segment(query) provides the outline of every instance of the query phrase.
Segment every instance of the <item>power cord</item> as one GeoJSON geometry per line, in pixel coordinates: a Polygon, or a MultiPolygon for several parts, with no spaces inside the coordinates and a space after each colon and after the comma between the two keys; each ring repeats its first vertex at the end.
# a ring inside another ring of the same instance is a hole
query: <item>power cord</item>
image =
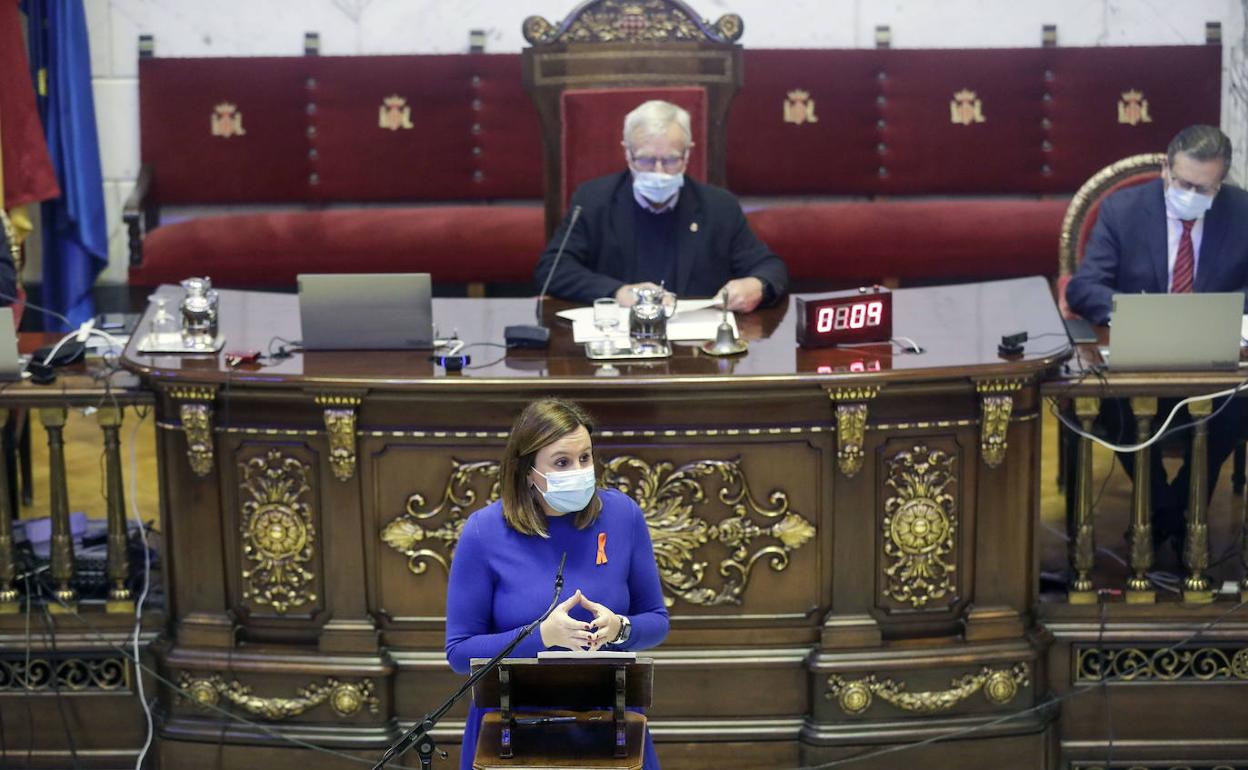
{"type": "Polygon", "coordinates": [[[1151,446],[1161,439],[1209,421],[1221,413],[1231,402],[1233,396],[1248,388],[1248,380],[1245,380],[1234,387],[1204,395],[1197,395],[1184,398],[1175,405],[1160,428],[1147,440],[1138,444],[1126,445],[1115,444],[1104,440],[1092,433],[1087,432],[1060,413],[1055,404],[1051,410],[1055,417],[1066,427],[1077,435],[1092,441],[1117,453],[1132,453],[1151,446]],[[1192,402],[1224,397],[1224,401],[1208,415],[1194,419],[1172,429],[1168,428],[1181,408],[1192,402]]]}
{"type": "MultiPolygon", "coordinates": [[[[202,703],[197,704],[226,718],[247,726],[274,739],[302,748],[314,751],[358,764],[375,765],[373,761],[314,744],[296,737],[283,734],[261,723],[250,720],[215,704],[202,703]]],[[[165,677],[156,670],[144,664],[139,656],[132,656],[131,651],[114,643],[95,625],[75,609],[63,604],[69,616],[74,618],[79,622],[95,637],[95,641],[118,652],[134,663],[136,669],[141,669],[153,679],[171,690],[174,694],[183,695],[184,691],[181,686],[165,677]]]]}
{"type": "MultiPolygon", "coordinates": [[[[1019,718],[1054,708],[1067,701],[1098,691],[1099,687],[1094,686],[1073,689],[1063,695],[1049,698],[1027,709],[1007,714],[990,721],[945,732],[916,742],[869,751],[853,756],[817,765],[801,766],[795,770],[827,770],[935,744],[941,742],[974,734],[1019,718]]],[[[1248,605],[1248,601],[1241,601],[1219,616],[1206,623],[1184,638],[1170,646],[1159,651],[1159,655],[1166,655],[1193,642],[1248,605]]],[[[1106,675],[1101,683],[1106,685],[1115,677],[1106,675]]]]}
{"type": "MultiPolygon", "coordinates": [[[[59,665],[60,659],[56,636],[55,624],[48,608],[46,599],[42,607],[42,614],[46,632],[42,635],[46,650],[48,646],[48,638],[50,634],[50,644],[52,665],[50,667],[50,683],[55,696],[58,711],[61,718],[63,731],[70,753],[72,764],[75,770],[80,770],[81,766],[78,755],[76,744],[65,708],[64,698],[59,684],[59,665]]],[[[43,584],[39,583],[40,595],[44,593],[43,584]]]]}

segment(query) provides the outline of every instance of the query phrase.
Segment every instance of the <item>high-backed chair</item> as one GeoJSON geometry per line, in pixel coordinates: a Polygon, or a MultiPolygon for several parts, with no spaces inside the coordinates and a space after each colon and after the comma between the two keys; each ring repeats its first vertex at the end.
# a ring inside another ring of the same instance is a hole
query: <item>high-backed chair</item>
{"type": "Polygon", "coordinates": [[[572,193],[582,181],[624,168],[621,128],[626,114],[643,101],[659,98],[681,105],[691,113],[693,138],[688,173],[695,178],[722,185],[725,179],[726,122],[729,105],[741,83],[742,49],[735,42],[744,31],[740,16],[725,14],[713,24],[701,18],[681,0],[646,0],[637,3],[620,0],[587,0],[556,24],[536,15],[525,19],[523,31],[530,46],[523,51],[523,81],[537,108],[542,132],[544,191],[547,235],[557,227],[572,193]]]}
{"type": "Polygon", "coordinates": [[[1149,182],[1159,175],[1165,157],[1165,153],[1151,153],[1131,156],[1118,161],[1100,170],[1081,186],[1070,202],[1061,226],[1059,245],[1059,275],[1057,283],[1059,306],[1064,318],[1078,317],[1068,306],[1065,295],[1066,287],[1082,260],[1085,248],[1097,219],[1100,205],[1106,197],[1118,190],[1149,182]]]}

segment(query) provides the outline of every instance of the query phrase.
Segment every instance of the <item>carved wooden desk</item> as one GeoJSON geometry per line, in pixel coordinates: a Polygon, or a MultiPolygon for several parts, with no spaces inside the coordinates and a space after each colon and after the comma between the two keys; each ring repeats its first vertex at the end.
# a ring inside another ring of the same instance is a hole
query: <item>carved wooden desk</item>
{"type": "MultiPolygon", "coordinates": [[[[125,363],[155,389],[169,556],[171,643],[158,656],[167,675],[183,684],[182,696],[165,697],[160,752],[168,767],[216,754],[224,725],[201,704],[216,704],[299,736],[372,757],[407,723],[435,705],[456,682],[442,655],[447,568],[464,518],[494,495],[498,458],[514,415],[534,397],[556,394],[581,400],[600,421],[595,440],[604,484],[627,490],[647,512],[672,618],[672,633],[657,650],[653,731],[666,767],[786,766],[855,754],[870,746],[910,742],[945,727],[977,724],[1032,705],[1044,685],[1035,668],[1042,649],[1028,636],[1036,583],[1032,553],[1038,501],[1038,380],[1070,352],[1046,282],[1039,278],[896,292],[894,330],[925,349],[916,356],[887,343],[848,350],[798,350],[790,304],[739,319],[751,349],[737,358],[713,359],[686,345],[662,363],[595,366],[557,319],[548,351],[467,350],[481,367],[447,375],[419,352],[322,352],[301,354],[268,367],[230,371],[216,358],[147,357],[128,350],[125,363]],[[996,353],[1001,334],[1026,330],[1032,338],[1023,357],[1007,362],[996,353]]],[[[295,296],[225,291],[220,302],[227,347],[268,349],[271,339],[300,337],[295,296]]],[[[977,741],[925,749],[929,759],[956,754],[963,767],[1044,764],[1048,716],[1035,714],[986,729],[977,741]]],[[[502,326],[532,319],[532,300],[435,300],[435,323],[469,342],[501,342],[502,326]]],[[[222,751],[228,762],[275,740],[246,726],[230,725],[222,751]]],[[[307,768],[322,758],[294,749],[264,752],[274,766],[307,768]]],[[[457,724],[445,723],[440,733],[454,745],[457,724]]]]}

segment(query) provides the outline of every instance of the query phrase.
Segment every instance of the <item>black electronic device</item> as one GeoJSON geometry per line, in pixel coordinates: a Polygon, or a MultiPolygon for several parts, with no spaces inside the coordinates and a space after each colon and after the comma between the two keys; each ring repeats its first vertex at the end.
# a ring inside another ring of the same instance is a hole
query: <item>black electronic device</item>
{"type": "Polygon", "coordinates": [[[1009,358],[1022,356],[1025,344],[1028,340],[1029,336],[1027,331],[1001,335],[1001,340],[998,346],[998,355],[1009,358]]]}
{"type": "Polygon", "coordinates": [[[817,297],[796,299],[797,321],[797,343],[803,347],[823,347],[889,341],[892,337],[892,293],[886,287],[874,286],[833,293],[817,297]]]}
{"type": "Polygon", "coordinates": [[[504,328],[504,336],[507,347],[538,349],[549,347],[550,330],[544,326],[542,319],[542,309],[545,296],[563,254],[568,239],[580,216],[581,206],[577,205],[573,209],[561,242],[538,297],[535,312],[537,325],[509,325],[504,328]]]}
{"type": "Polygon", "coordinates": [[[40,348],[32,354],[31,361],[56,368],[73,364],[83,360],[86,348],[85,343],[72,339],[60,345],[58,350],[56,345],[48,345],[40,348]],[[49,359],[47,358],[55,349],[55,354],[49,359]]]}

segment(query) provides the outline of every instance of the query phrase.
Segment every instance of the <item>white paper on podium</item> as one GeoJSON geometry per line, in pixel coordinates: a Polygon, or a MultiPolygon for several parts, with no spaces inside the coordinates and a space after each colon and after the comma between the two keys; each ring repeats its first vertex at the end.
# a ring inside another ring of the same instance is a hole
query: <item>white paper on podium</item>
{"type": "MultiPolygon", "coordinates": [[[[714,306],[716,299],[678,299],[676,313],[668,320],[667,331],[669,341],[702,341],[715,339],[718,327],[722,319],[722,311],[714,306]]],[[[593,342],[609,338],[622,342],[628,339],[629,308],[619,307],[619,323],[610,333],[604,334],[593,325],[593,307],[580,307],[559,311],[556,316],[572,321],[574,341],[579,344],[593,342]]],[[[735,336],[740,336],[734,313],[729,313],[728,318],[735,336]]]]}

